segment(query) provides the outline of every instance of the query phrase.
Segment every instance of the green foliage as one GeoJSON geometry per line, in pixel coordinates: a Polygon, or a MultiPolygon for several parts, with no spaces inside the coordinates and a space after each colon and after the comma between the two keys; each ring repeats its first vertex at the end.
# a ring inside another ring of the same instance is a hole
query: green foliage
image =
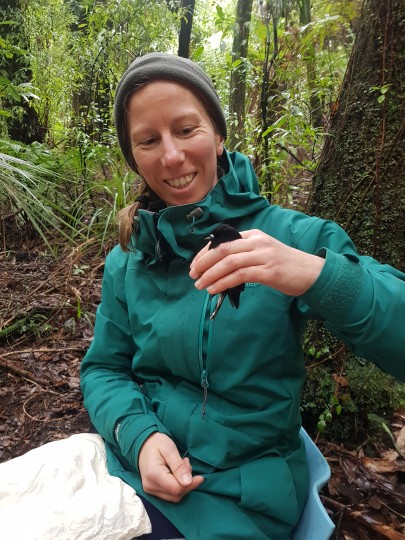
{"type": "MultiPolygon", "coordinates": [[[[336,100],[354,38],[350,22],[359,13],[360,4],[358,0],[346,2],[312,2],[312,22],[301,29],[298,2],[281,2],[255,3],[250,26],[249,58],[235,60],[231,54],[235,16],[235,3],[220,1],[211,4],[197,3],[193,26],[196,38],[192,56],[194,60],[200,61],[212,77],[226,112],[229,99],[229,82],[231,70],[243,66],[247,77],[247,106],[244,126],[237,126],[236,142],[231,150],[237,149],[246,153],[255,165],[264,195],[271,197],[273,202],[288,205],[293,203],[293,194],[310,181],[316,167],[324,139],[324,131],[329,113],[336,100]],[[263,80],[268,76],[266,123],[263,122],[263,80]],[[271,61],[264,74],[266,42],[270,43],[271,61]],[[314,97],[322,109],[317,112],[322,124],[314,122],[314,97]],[[316,70],[307,69],[311,57],[316,70]],[[274,38],[274,24],[276,29],[277,43],[274,38]]],[[[237,121],[229,116],[227,124],[231,127],[237,121]]]]}
{"type": "Polygon", "coordinates": [[[177,22],[180,15],[170,8],[170,2],[157,2],[149,0],[111,2],[106,0],[95,2],[75,0],[45,0],[39,3],[33,0],[21,4],[21,12],[16,12],[24,22],[22,26],[28,42],[30,75],[29,81],[35,86],[40,100],[33,104],[42,127],[52,144],[62,145],[70,135],[70,130],[79,128],[95,140],[100,140],[99,135],[111,126],[111,110],[113,93],[118,79],[129,63],[134,57],[148,50],[159,49],[164,50],[174,44],[177,22]]]}
{"type": "Polygon", "coordinates": [[[34,89],[31,83],[21,78],[21,74],[24,70],[24,66],[27,53],[23,46],[23,38],[18,39],[19,36],[17,30],[19,22],[18,12],[10,6],[5,10],[0,12],[0,28],[2,31],[2,37],[0,37],[0,136],[5,136],[7,133],[7,127],[4,119],[14,117],[12,116],[22,114],[18,105],[23,101],[27,102],[31,98],[37,99],[38,97],[33,92],[34,89]],[[8,16],[15,17],[15,20],[7,19],[8,16]],[[15,66],[13,70],[11,66],[15,66]]]}
{"type": "Polygon", "coordinates": [[[386,84],[380,87],[378,86],[373,86],[371,87],[371,91],[376,92],[380,95],[377,96],[377,101],[380,105],[381,104],[385,101],[386,95],[389,91],[392,85],[390,84],[386,84]]]}
{"type": "Polygon", "coordinates": [[[262,155],[260,160],[264,166],[260,175],[264,190],[273,195],[272,201],[281,204],[288,204],[292,201],[288,185],[299,186],[302,180],[310,179],[316,168],[323,142],[326,119],[333,104],[336,100],[352,43],[353,37],[349,24],[342,14],[337,13],[337,5],[327,4],[318,5],[314,1],[313,12],[314,21],[303,27],[299,27],[299,13],[293,9],[289,13],[287,18],[280,18],[277,28],[278,43],[273,43],[274,55],[271,66],[268,98],[267,127],[261,136],[266,140],[267,156],[262,155]]]}
{"type": "Polygon", "coordinates": [[[48,334],[52,328],[47,321],[48,319],[44,314],[33,312],[19,317],[18,317],[8,326],[7,326],[0,331],[0,340],[5,338],[9,339],[12,337],[18,337],[22,335],[38,337],[48,334]]]}
{"type": "Polygon", "coordinates": [[[109,241],[111,237],[116,237],[116,219],[119,211],[133,201],[135,193],[134,184],[134,174],[114,167],[111,172],[111,176],[102,180],[91,182],[89,194],[97,203],[95,211],[92,215],[88,223],[87,236],[93,235],[97,237],[100,245],[100,251],[102,250],[105,242],[109,241]]]}
{"type": "MultiPolygon", "coordinates": [[[[0,45],[4,57],[20,54],[29,57],[30,78],[16,83],[5,76],[0,81],[0,108],[2,96],[15,100],[26,97],[34,110],[48,147],[36,143],[26,146],[10,142],[4,151],[2,180],[5,188],[1,203],[7,214],[18,216],[18,225],[22,227],[29,223],[49,246],[51,239],[55,242],[55,235],[65,235],[74,243],[95,235],[102,246],[116,230],[116,213],[134,196],[134,175],[129,173],[118,154],[112,128],[112,113],[113,93],[118,79],[133,58],[148,50],[174,48],[177,37],[177,24],[182,14],[177,2],[157,2],[150,0],[112,2],[105,0],[94,2],[75,0],[45,0],[39,4],[33,0],[29,0],[13,11],[13,19],[20,21],[22,49],[15,45],[18,35],[0,45]]],[[[2,112],[9,117],[15,113],[9,104],[2,112]]]]}
{"type": "Polygon", "coordinates": [[[305,425],[325,432],[325,436],[340,439],[349,439],[354,442],[362,440],[371,428],[370,423],[370,415],[377,415],[386,419],[390,416],[395,409],[405,405],[405,385],[397,382],[390,376],[382,371],[374,365],[351,356],[341,362],[329,361],[330,353],[326,355],[320,355],[321,360],[317,362],[312,361],[315,356],[307,357],[308,374],[304,387],[301,407],[305,425]]]}
{"type": "Polygon", "coordinates": [[[325,431],[327,423],[332,421],[334,411],[338,415],[340,415],[342,411],[342,406],[339,401],[337,397],[333,395],[330,401],[329,407],[322,412],[319,417],[319,420],[317,424],[317,429],[321,432],[325,431]]]}
{"type": "MultiPolygon", "coordinates": [[[[16,220],[19,227],[24,230],[29,226],[34,229],[53,252],[61,242],[77,243],[95,237],[101,252],[112,237],[116,237],[116,219],[118,211],[126,206],[134,197],[136,186],[135,175],[127,170],[122,158],[118,156],[115,146],[111,148],[98,143],[92,143],[87,137],[82,145],[77,145],[61,154],[56,150],[51,151],[45,145],[34,143],[28,146],[4,141],[0,144],[0,204],[4,210],[2,214],[16,220]]],[[[2,242],[6,246],[6,238],[2,242]]]]}
{"type": "MultiPolygon", "coordinates": [[[[51,242],[58,235],[69,238],[67,230],[74,230],[75,220],[65,209],[65,201],[60,189],[62,182],[62,177],[57,174],[45,165],[44,155],[40,152],[36,152],[37,160],[31,159],[35,147],[31,147],[25,158],[19,157],[25,151],[22,145],[8,143],[0,140],[0,206],[3,210],[2,214],[6,220],[8,214],[21,228],[25,228],[29,225],[42,239],[52,252],[51,242]]],[[[6,245],[6,239],[3,237],[3,244],[6,245]]],[[[7,224],[3,222],[3,231],[7,224]]],[[[63,183],[69,182],[64,178],[63,183]]]]}
{"type": "MultiPolygon", "coordinates": [[[[37,95],[32,92],[33,88],[32,84],[28,82],[17,85],[13,84],[8,78],[4,77],[0,77],[0,98],[10,99],[16,102],[23,100],[27,102],[32,98],[39,99],[37,95]]],[[[2,111],[6,116],[7,112],[2,111]]]]}
{"type": "Polygon", "coordinates": [[[80,228],[72,234],[72,240],[76,240],[78,233],[88,238],[95,236],[102,252],[105,243],[109,243],[111,238],[117,238],[116,218],[119,211],[133,201],[136,189],[135,173],[129,171],[122,157],[117,150],[115,140],[111,134],[111,145],[106,145],[98,142],[94,142],[83,132],[78,129],[76,143],[64,151],[64,170],[69,170],[71,181],[69,185],[68,200],[70,201],[69,212],[80,224],[80,228]]]}

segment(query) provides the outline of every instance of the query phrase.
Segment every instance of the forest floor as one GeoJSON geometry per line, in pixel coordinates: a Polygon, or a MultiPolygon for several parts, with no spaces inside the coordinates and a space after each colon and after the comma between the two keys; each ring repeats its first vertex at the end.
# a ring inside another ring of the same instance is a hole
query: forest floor
{"type": "MultiPolygon", "coordinates": [[[[28,251],[0,252],[0,287],[3,292],[0,298],[0,462],[5,462],[45,443],[67,437],[72,434],[88,431],[91,425],[83,405],[79,384],[79,368],[81,360],[92,339],[94,316],[100,297],[104,255],[98,254],[96,245],[89,243],[78,248],[67,250],[55,258],[45,257],[37,247],[28,251]]],[[[322,500],[336,525],[334,540],[405,539],[405,411],[397,411],[389,427],[394,437],[392,445],[382,444],[374,445],[373,455],[366,456],[362,447],[354,451],[349,441],[339,443],[318,439],[317,443],[331,465],[332,477],[322,492],[322,500]]]]}

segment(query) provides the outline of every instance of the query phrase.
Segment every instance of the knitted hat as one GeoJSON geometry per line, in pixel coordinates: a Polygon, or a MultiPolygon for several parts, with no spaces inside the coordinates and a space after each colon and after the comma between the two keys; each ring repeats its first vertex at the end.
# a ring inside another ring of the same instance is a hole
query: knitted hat
{"type": "Polygon", "coordinates": [[[210,111],[208,111],[219,133],[226,139],[227,131],[224,114],[217,94],[209,78],[197,64],[187,59],[169,54],[155,53],[150,53],[136,59],[125,72],[116,89],[114,106],[115,126],[119,144],[126,160],[132,169],[136,170],[136,168],[126,130],[125,119],[127,100],[128,95],[134,91],[140,85],[153,80],[168,80],[182,83],[194,90],[209,104],[210,111]]]}

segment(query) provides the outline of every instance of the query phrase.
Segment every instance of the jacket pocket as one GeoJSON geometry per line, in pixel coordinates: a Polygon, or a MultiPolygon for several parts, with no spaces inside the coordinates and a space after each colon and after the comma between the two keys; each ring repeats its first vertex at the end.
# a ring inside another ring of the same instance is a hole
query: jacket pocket
{"type": "Polygon", "coordinates": [[[203,418],[201,414],[201,405],[199,405],[191,416],[189,422],[187,436],[187,444],[191,455],[204,462],[219,469],[225,469],[239,466],[241,462],[264,454],[268,452],[268,447],[262,439],[256,437],[249,433],[244,432],[225,425],[219,416],[213,416],[207,413],[203,418]]]}
{"type": "Polygon", "coordinates": [[[292,526],[298,521],[299,513],[296,492],[290,469],[286,461],[283,457],[270,455],[245,463],[240,466],[241,485],[241,498],[240,505],[245,509],[261,513],[292,526]]]}

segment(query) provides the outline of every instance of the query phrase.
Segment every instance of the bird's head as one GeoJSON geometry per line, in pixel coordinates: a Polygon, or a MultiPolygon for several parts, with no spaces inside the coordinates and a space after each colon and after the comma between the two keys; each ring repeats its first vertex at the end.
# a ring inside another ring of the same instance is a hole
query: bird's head
{"type": "Polygon", "coordinates": [[[241,238],[240,233],[233,227],[227,224],[219,224],[205,240],[211,242],[210,249],[216,248],[220,244],[225,242],[229,242],[241,238]]]}

